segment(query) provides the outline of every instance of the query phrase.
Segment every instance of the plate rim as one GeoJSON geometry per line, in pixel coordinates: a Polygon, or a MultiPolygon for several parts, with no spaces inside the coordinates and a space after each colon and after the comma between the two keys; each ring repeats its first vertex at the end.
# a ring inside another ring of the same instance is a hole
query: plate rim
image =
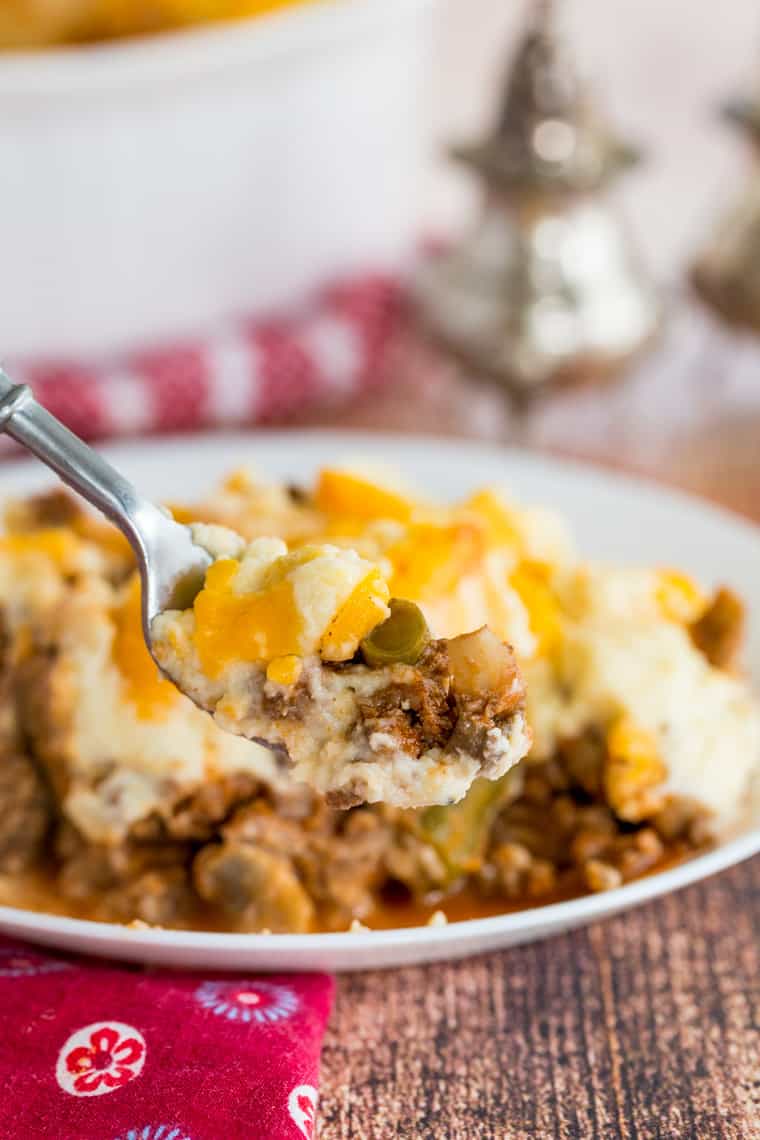
{"type": "Polygon", "coordinates": [[[425,925],[387,929],[297,934],[275,934],[179,930],[171,928],[133,928],[126,924],[108,923],[0,905],[0,927],[22,925],[29,932],[57,934],[61,939],[83,937],[95,943],[127,938],[136,949],[143,946],[147,949],[169,945],[179,950],[225,950],[233,953],[258,948],[273,952],[297,951],[305,955],[350,948],[356,951],[402,948],[411,944],[420,948],[451,939],[454,933],[459,941],[477,941],[501,933],[525,933],[537,925],[551,933],[574,923],[606,917],[701,881],[742,862],[760,852],[760,829],[760,825],[737,837],[671,868],[645,876],[615,889],[499,915],[452,922],[439,926],[425,925]]]}
{"type": "MultiPolygon", "coordinates": [[[[133,950],[151,951],[160,948],[216,954],[262,953],[275,959],[279,953],[298,956],[298,969],[309,970],[308,957],[323,959],[335,952],[349,952],[357,957],[403,949],[430,950],[456,938],[458,945],[490,942],[500,935],[538,937],[614,914],[688,886],[745,861],[760,852],[760,822],[702,854],[607,891],[495,915],[452,922],[439,926],[424,925],[389,929],[291,934],[273,934],[144,928],[0,905],[0,931],[23,937],[43,936],[46,943],[62,949],[72,940],[87,940],[94,953],[118,958],[120,941],[133,950]]],[[[229,445],[252,447],[259,441],[271,449],[280,444],[291,446],[302,440],[328,448],[332,445],[409,450],[420,447],[427,452],[457,448],[460,456],[468,450],[482,460],[570,473],[579,478],[595,477],[638,494],[657,495],[676,507],[686,507],[730,526],[760,546],[760,526],[739,512],[637,472],[627,472],[598,462],[484,441],[436,436],[312,428],[207,432],[115,441],[98,448],[106,458],[140,461],[140,452],[148,456],[157,449],[200,447],[223,454],[229,445]]],[[[0,468],[0,494],[17,473],[36,471],[36,461],[22,457],[9,459],[0,468]]]]}
{"type": "MultiPolygon", "coordinates": [[[[601,459],[532,448],[516,444],[445,435],[330,428],[318,426],[234,429],[175,432],[91,442],[99,453],[114,463],[123,455],[128,458],[131,452],[149,452],[159,448],[171,449],[192,446],[217,450],[227,445],[250,446],[259,441],[267,446],[305,441],[323,441],[326,446],[353,443],[358,447],[366,445],[373,449],[380,445],[405,450],[414,447],[430,452],[437,448],[455,448],[499,462],[506,460],[535,468],[550,467],[571,472],[576,478],[595,476],[629,490],[658,495],[676,505],[700,512],[742,530],[745,536],[760,543],[760,524],[734,508],[637,470],[620,468],[601,459]]],[[[16,471],[46,471],[34,458],[16,454],[0,456],[0,492],[7,474],[16,471]]],[[[49,472],[47,478],[56,485],[58,480],[49,472]]]]}

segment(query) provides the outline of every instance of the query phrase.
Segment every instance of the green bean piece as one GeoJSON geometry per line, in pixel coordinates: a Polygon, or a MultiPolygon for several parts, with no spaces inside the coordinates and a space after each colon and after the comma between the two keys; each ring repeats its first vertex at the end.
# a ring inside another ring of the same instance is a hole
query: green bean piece
{"type": "Polygon", "coordinates": [[[415,664],[430,641],[431,636],[422,611],[415,603],[401,599],[390,599],[390,616],[362,640],[360,648],[365,661],[369,666],[403,663],[411,665],[415,664]]]}
{"type": "Polygon", "coordinates": [[[416,830],[419,837],[433,846],[445,864],[452,880],[461,875],[476,871],[482,862],[491,828],[500,809],[520,792],[522,774],[517,768],[512,770],[496,781],[481,778],[474,781],[465,797],[454,805],[428,807],[417,814],[416,830]]]}

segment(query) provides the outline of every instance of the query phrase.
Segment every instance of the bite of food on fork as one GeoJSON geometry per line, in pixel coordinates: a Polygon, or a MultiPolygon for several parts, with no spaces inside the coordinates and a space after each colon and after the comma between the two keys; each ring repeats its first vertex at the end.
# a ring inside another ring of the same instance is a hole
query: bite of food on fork
{"type": "Polygon", "coordinates": [[[295,777],[320,791],[333,806],[347,807],[363,802],[384,802],[403,808],[460,801],[476,777],[499,779],[526,754],[531,739],[524,715],[525,692],[512,650],[486,628],[451,639],[433,639],[418,605],[392,597],[381,567],[360,557],[355,551],[325,543],[303,546],[291,552],[280,539],[259,538],[248,544],[224,527],[191,526],[195,540],[215,558],[191,607],[162,612],[151,623],[152,650],[163,671],[225,729],[285,750],[295,777]]]}

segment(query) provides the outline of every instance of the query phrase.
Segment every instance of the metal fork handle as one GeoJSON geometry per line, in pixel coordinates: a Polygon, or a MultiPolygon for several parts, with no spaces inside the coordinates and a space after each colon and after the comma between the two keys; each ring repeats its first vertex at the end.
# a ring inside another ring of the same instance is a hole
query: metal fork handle
{"type": "Polygon", "coordinates": [[[146,642],[151,649],[151,620],[162,610],[172,608],[184,609],[190,604],[202,585],[211,557],[207,551],[195,544],[191,530],[175,522],[170,515],[140,495],[131,483],[37,402],[28,386],[15,384],[0,368],[0,429],[15,439],[55,472],[62,480],[114,523],[127,538],[135,554],[142,582],[142,619],[146,642]]]}
{"type": "Polygon", "coordinates": [[[29,385],[14,384],[4,371],[0,368],[0,429],[16,440],[57,473],[60,478],[112,521],[126,535],[139,559],[145,554],[143,536],[144,517],[153,512],[159,513],[155,506],[141,496],[130,482],[36,401],[29,385]]]}

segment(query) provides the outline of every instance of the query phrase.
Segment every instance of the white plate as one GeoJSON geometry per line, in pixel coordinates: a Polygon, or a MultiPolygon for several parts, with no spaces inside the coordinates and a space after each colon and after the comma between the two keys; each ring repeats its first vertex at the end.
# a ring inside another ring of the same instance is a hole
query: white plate
{"type": "MultiPolygon", "coordinates": [[[[707,583],[725,582],[735,587],[749,603],[751,619],[746,658],[756,684],[760,687],[760,530],[737,517],[661,487],[574,464],[468,443],[312,432],[205,436],[108,448],[109,457],[153,497],[180,500],[200,494],[234,465],[251,462],[280,477],[307,478],[321,463],[365,457],[401,468],[418,485],[444,499],[454,498],[483,483],[502,483],[522,501],[550,505],[565,514],[577,533],[582,550],[592,556],[623,561],[674,564],[686,567],[707,583]]],[[[608,892],[512,914],[450,924],[446,927],[336,934],[268,935],[139,930],[0,907],[0,931],[63,949],[181,967],[256,969],[348,970],[454,958],[541,938],[617,912],[706,877],[760,851],[760,818],[757,814],[752,826],[712,851],[682,865],[608,892]]],[[[18,462],[0,469],[0,497],[31,490],[51,482],[43,468],[18,462]]]]}

